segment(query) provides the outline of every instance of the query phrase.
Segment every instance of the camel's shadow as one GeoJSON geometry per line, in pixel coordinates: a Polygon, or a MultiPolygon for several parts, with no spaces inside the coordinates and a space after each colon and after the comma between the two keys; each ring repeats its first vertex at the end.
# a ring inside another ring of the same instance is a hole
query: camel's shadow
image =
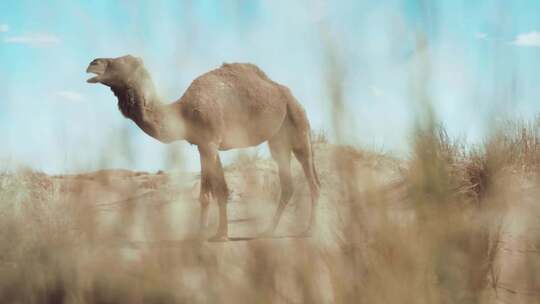
{"type": "Polygon", "coordinates": [[[195,237],[179,240],[169,240],[147,241],[132,241],[124,242],[122,247],[129,247],[133,249],[152,248],[160,249],[169,248],[180,248],[188,246],[199,246],[204,243],[225,243],[230,242],[253,241],[265,240],[288,239],[301,239],[308,238],[311,236],[302,234],[300,235],[286,235],[264,236],[256,236],[234,237],[230,237],[225,241],[213,241],[195,237]]]}
{"type": "Polygon", "coordinates": [[[307,235],[302,234],[298,235],[285,235],[265,236],[261,236],[241,237],[229,237],[228,241],[234,242],[239,241],[253,241],[258,240],[285,239],[299,239],[308,238],[311,236],[307,235]]]}

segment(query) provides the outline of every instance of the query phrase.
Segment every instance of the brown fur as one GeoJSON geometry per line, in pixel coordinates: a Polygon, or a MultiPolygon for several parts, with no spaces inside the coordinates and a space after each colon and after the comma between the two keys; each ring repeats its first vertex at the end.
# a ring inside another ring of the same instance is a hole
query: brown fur
{"type": "Polygon", "coordinates": [[[112,59],[95,59],[86,70],[98,75],[87,81],[93,83],[101,83],[110,87],[118,99],[119,108],[123,115],[132,120],[149,135],[165,143],[183,139],[198,146],[201,158],[201,191],[200,195],[201,209],[201,228],[205,225],[210,195],[217,198],[220,209],[220,222],[217,235],[211,239],[224,240],[228,237],[226,205],[228,194],[218,150],[224,150],[254,146],[267,141],[273,157],[278,165],[282,191],[280,201],[269,232],[273,232],[277,225],[282,212],[293,193],[290,169],[290,156],[292,151],[302,165],[310,187],[312,199],[312,208],[308,233],[315,220],[315,206],[319,196],[319,182],[313,161],[313,153],[310,137],[310,127],[305,111],[293,96],[288,88],[271,80],[256,65],[240,63],[225,64],[196,78],[178,101],[170,104],[163,104],[156,93],[153,83],[141,60],[130,55],[112,59]]]}

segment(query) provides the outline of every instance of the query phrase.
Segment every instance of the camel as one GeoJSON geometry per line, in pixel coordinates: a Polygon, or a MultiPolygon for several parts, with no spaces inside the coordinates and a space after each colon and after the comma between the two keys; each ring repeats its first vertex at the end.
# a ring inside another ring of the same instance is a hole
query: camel
{"type": "Polygon", "coordinates": [[[316,207],[319,197],[320,182],[314,163],[313,149],[311,143],[309,122],[304,109],[293,96],[288,88],[271,80],[257,66],[247,63],[225,63],[220,67],[203,74],[194,80],[179,100],[168,104],[163,103],[156,92],[154,84],[141,58],[127,55],[115,58],[99,58],[91,61],[86,72],[96,74],[86,82],[90,83],[100,83],[109,87],[117,98],[119,110],[126,118],[130,119],[148,135],[164,143],[183,140],[197,146],[200,154],[201,176],[199,201],[201,206],[200,211],[199,225],[201,232],[206,228],[208,209],[211,196],[217,200],[219,208],[219,225],[216,233],[209,241],[228,241],[228,221],[226,205],[229,195],[218,151],[255,146],[267,141],[273,159],[277,162],[281,189],[279,202],[270,226],[264,234],[273,235],[283,212],[293,193],[290,165],[292,152],[301,164],[310,188],[311,200],[311,209],[308,226],[303,235],[309,235],[316,220],[316,207]]]}

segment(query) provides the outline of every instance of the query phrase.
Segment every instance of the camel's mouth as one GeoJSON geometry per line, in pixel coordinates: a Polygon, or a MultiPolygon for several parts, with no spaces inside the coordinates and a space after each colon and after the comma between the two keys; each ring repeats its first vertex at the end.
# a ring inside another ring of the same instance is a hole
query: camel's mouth
{"type": "Polygon", "coordinates": [[[101,81],[101,77],[105,72],[107,67],[106,63],[100,60],[93,60],[88,67],[86,71],[88,73],[92,73],[97,75],[88,79],[87,80],[88,83],[97,83],[101,81]]]}

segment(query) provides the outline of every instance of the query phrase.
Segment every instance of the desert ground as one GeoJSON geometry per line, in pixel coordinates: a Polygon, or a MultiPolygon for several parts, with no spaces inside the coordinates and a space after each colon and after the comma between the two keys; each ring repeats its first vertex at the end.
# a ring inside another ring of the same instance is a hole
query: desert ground
{"type": "Polygon", "coordinates": [[[317,226],[311,237],[298,237],[307,224],[310,205],[309,191],[299,164],[293,160],[295,192],[273,237],[259,236],[271,219],[279,194],[278,170],[272,160],[256,155],[244,155],[225,168],[226,179],[231,190],[228,206],[230,237],[228,242],[208,242],[207,238],[218,226],[217,204],[212,201],[208,227],[202,235],[198,229],[199,174],[175,171],[148,173],[114,169],[70,175],[48,175],[27,169],[3,173],[1,177],[0,299],[2,303],[483,303],[531,303],[540,300],[540,288],[538,275],[540,238],[537,167],[539,147],[537,123],[496,136],[483,147],[467,150],[447,137],[440,128],[417,134],[415,152],[407,160],[356,148],[328,143],[324,136],[315,137],[315,158],[322,184],[317,226]]]}

